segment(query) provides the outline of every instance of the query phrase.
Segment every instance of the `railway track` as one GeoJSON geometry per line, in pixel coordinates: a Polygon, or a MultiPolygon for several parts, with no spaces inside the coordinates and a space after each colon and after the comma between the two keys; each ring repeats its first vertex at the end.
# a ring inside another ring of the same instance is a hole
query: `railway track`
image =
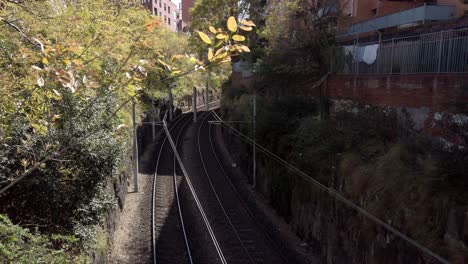
{"type": "Polygon", "coordinates": [[[198,152],[202,168],[202,179],[199,179],[198,186],[206,196],[205,205],[213,218],[212,224],[220,238],[220,243],[228,263],[289,263],[287,259],[283,257],[269,238],[261,229],[249,209],[241,199],[234,186],[229,180],[213,146],[211,135],[210,126],[207,121],[211,117],[211,113],[205,113],[201,121],[198,125],[197,132],[197,144],[198,152]]]}
{"type": "MultiPolygon", "coordinates": [[[[184,219],[181,213],[181,204],[179,198],[178,192],[183,180],[181,175],[177,173],[177,166],[172,149],[166,136],[161,145],[157,160],[155,175],[153,181],[152,231],[153,230],[152,241],[153,263],[193,263],[190,248],[185,230],[184,219]]],[[[171,134],[175,134],[178,139],[190,120],[190,115],[185,115],[176,120],[174,124],[170,127],[171,134]]]]}
{"type": "Polygon", "coordinates": [[[211,128],[207,121],[211,117],[211,113],[203,112],[200,116],[200,122],[191,125],[191,115],[187,114],[182,116],[174,122],[168,131],[174,140],[165,137],[160,146],[153,185],[153,263],[196,263],[211,264],[220,263],[224,264],[231,263],[290,263],[255,219],[254,215],[242,199],[227,175],[217,154],[211,136],[211,128]],[[179,166],[170,143],[182,153],[184,169],[179,166]]]}

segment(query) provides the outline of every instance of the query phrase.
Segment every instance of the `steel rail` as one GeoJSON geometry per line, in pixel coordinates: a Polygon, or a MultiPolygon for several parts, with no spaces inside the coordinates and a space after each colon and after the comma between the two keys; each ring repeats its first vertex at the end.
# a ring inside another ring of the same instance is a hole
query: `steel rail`
{"type": "MultiPolygon", "coordinates": [[[[166,135],[161,145],[158,155],[156,167],[153,179],[152,196],[152,212],[151,210],[152,215],[151,224],[152,240],[153,264],[157,264],[156,243],[156,236],[155,232],[156,224],[155,217],[156,219],[156,191],[157,173],[160,163],[160,158],[161,158],[164,146],[165,145],[167,140],[167,136],[166,135]]],[[[181,121],[186,117],[182,115],[175,122],[170,129],[171,131],[175,129],[180,121],[181,121]]],[[[190,247],[189,249],[188,244],[186,244],[188,253],[190,258],[191,258],[190,247]]],[[[167,115],[167,110],[164,118],[165,119],[167,115]]],[[[184,232],[184,237],[186,240],[185,234],[184,232]]],[[[178,207],[180,213],[180,206],[179,208],[178,207]]]]}
{"type": "Polygon", "coordinates": [[[259,229],[263,232],[265,236],[273,247],[277,249],[281,258],[282,258],[285,263],[290,263],[287,258],[283,255],[282,251],[283,247],[278,245],[268,233],[262,224],[258,223],[253,213],[248,206],[246,202],[242,197],[238,190],[227,174],[215,150],[211,134],[212,127],[210,124],[209,129],[209,140],[212,152],[221,170],[224,177],[227,181],[241,203],[244,208],[248,213],[250,217],[259,229]]]}
{"type": "Polygon", "coordinates": [[[170,144],[172,148],[181,169],[187,182],[189,188],[195,201],[199,211],[201,214],[205,224],[207,228],[211,239],[215,247],[222,264],[227,264],[226,260],[223,253],[218,241],[214,233],[204,210],[198,197],[188,174],[177,150],[177,146],[175,145],[173,140],[167,127],[167,124],[165,120],[163,120],[164,126],[163,126],[170,144]]]}
{"type": "Polygon", "coordinates": [[[331,196],[340,201],[375,223],[386,229],[395,235],[417,248],[423,252],[444,264],[450,264],[450,262],[444,258],[398,230],[390,225],[381,220],[346,198],[336,190],[321,183],[312,177],[296,167],[292,165],[266,148],[260,145],[256,142],[230,125],[223,122],[219,115],[213,112],[216,118],[220,121],[222,125],[231,130],[244,141],[250,144],[254,144],[263,152],[287,168],[296,173],[301,177],[327,193],[331,196]]]}
{"type": "Polygon", "coordinates": [[[197,138],[198,140],[198,149],[203,169],[208,180],[210,186],[215,196],[217,201],[221,208],[229,224],[234,232],[244,251],[248,257],[251,264],[255,263],[247,249],[244,243],[240,237],[238,232],[234,226],[222,203],[217,191],[216,190],[206,167],[206,164],[204,160],[200,145],[200,139],[201,129],[203,125],[206,120],[210,115],[209,113],[205,115],[205,116],[201,121],[198,130],[197,138]]]}
{"type": "MultiPolygon", "coordinates": [[[[173,182],[174,190],[177,202],[179,214],[179,216],[181,223],[182,229],[187,250],[189,259],[189,263],[192,264],[194,263],[193,260],[191,253],[190,247],[183,217],[182,213],[182,209],[180,201],[179,196],[176,179],[177,175],[176,159],[176,155],[174,153],[173,162],[173,166],[174,170],[173,177],[173,182]]],[[[183,125],[178,134],[176,138],[176,148],[178,144],[180,137],[185,129],[186,125],[190,123],[191,119],[189,117],[188,119],[183,125]]]]}

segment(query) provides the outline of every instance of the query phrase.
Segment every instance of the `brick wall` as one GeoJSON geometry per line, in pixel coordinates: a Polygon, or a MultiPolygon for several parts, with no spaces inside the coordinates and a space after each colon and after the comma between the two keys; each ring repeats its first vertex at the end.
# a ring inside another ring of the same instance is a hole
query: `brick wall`
{"type": "Polygon", "coordinates": [[[419,74],[417,75],[383,75],[361,76],[334,76],[329,79],[325,90],[326,96],[330,98],[334,104],[330,111],[351,111],[355,113],[359,110],[358,106],[380,106],[384,111],[392,110],[396,111],[401,119],[401,123],[411,124],[410,129],[420,132],[440,141],[447,147],[468,148],[468,74],[419,74]]]}

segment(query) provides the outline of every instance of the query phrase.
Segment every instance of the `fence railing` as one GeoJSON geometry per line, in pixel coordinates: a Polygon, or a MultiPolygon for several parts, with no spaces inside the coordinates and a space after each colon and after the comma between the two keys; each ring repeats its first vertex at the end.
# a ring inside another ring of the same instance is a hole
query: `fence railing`
{"type": "Polygon", "coordinates": [[[426,73],[461,73],[468,72],[468,29],[462,29],[460,30],[444,31],[407,37],[389,39],[379,42],[360,43],[352,45],[331,48],[328,53],[329,58],[329,66],[330,72],[341,75],[385,74],[403,74],[426,73]]]}

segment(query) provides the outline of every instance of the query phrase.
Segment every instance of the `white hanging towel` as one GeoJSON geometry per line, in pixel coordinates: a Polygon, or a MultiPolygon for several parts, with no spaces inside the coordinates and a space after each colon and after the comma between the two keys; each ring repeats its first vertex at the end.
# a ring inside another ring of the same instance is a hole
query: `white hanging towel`
{"type": "Polygon", "coordinates": [[[379,45],[378,44],[375,44],[371,45],[365,46],[362,59],[365,63],[369,65],[374,63],[376,59],[377,55],[377,51],[379,47],[379,45]]]}

